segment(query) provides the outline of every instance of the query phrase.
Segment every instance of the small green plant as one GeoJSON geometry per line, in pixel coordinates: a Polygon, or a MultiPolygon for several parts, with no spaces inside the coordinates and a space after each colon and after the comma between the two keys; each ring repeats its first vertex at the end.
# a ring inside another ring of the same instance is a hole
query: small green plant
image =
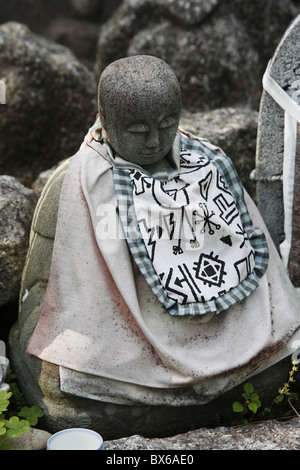
{"type": "Polygon", "coordinates": [[[296,399],[297,394],[292,393],[290,389],[290,383],[295,382],[294,375],[298,368],[296,365],[296,362],[292,362],[292,367],[289,373],[288,381],[284,383],[283,387],[279,388],[278,393],[269,407],[264,410],[265,414],[270,418],[276,417],[276,412],[274,406],[275,405],[279,406],[283,406],[285,401],[288,401],[288,403],[294,410],[297,413],[291,403],[292,400],[296,399]]]}
{"type": "Polygon", "coordinates": [[[297,412],[290,401],[295,400],[298,395],[290,391],[290,383],[295,382],[294,375],[297,370],[296,362],[292,362],[292,367],[289,372],[289,376],[287,382],[283,384],[283,387],[279,388],[278,392],[269,407],[263,408],[259,396],[255,391],[253,386],[249,381],[243,386],[244,392],[242,396],[244,399],[243,403],[236,401],[233,404],[233,411],[240,414],[240,423],[246,424],[251,421],[259,410],[259,419],[271,419],[276,418],[282,415],[286,412],[286,405],[292,408],[299,417],[298,411],[297,412]]]}
{"type": "Polygon", "coordinates": [[[8,392],[4,390],[0,391],[0,450],[10,450],[11,448],[8,444],[6,438],[17,438],[23,434],[30,431],[30,427],[34,427],[38,423],[38,419],[44,415],[43,411],[37,406],[28,407],[26,404],[25,399],[17,384],[15,374],[10,370],[6,378],[6,380],[10,387],[10,391],[8,392]]]}
{"type": "Polygon", "coordinates": [[[294,373],[299,369],[296,365],[296,361],[292,362],[292,368],[289,372],[289,376],[287,382],[283,384],[285,385],[283,387],[278,390],[278,394],[275,398],[274,401],[276,404],[280,403],[285,399],[283,398],[287,397],[291,396],[290,388],[290,384],[295,381],[294,377],[294,373]]]}
{"type": "Polygon", "coordinates": [[[4,441],[6,437],[12,438],[16,438],[30,430],[30,425],[28,421],[23,419],[20,420],[18,416],[13,416],[8,419],[5,418],[5,414],[7,410],[10,403],[11,392],[7,392],[3,389],[0,393],[0,446],[0,450],[9,450],[10,446],[4,441]]]}
{"type": "Polygon", "coordinates": [[[245,401],[241,404],[238,400],[233,403],[233,411],[241,414],[241,422],[246,425],[249,421],[249,413],[251,417],[252,416],[257,413],[258,410],[261,406],[261,402],[257,393],[255,393],[254,388],[250,382],[247,382],[243,388],[244,392],[242,395],[245,401]]]}
{"type": "Polygon", "coordinates": [[[38,421],[39,418],[44,416],[44,414],[40,407],[34,405],[31,407],[25,406],[21,408],[20,412],[18,414],[19,417],[22,417],[29,422],[30,426],[34,427],[35,426],[37,425],[38,421]]]}

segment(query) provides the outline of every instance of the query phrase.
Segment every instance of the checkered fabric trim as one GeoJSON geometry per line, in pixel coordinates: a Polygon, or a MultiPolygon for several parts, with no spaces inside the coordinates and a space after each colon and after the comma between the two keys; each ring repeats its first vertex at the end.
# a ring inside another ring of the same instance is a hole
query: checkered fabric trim
{"type": "Polygon", "coordinates": [[[173,299],[169,298],[164,289],[148,255],[145,245],[140,233],[134,209],[133,195],[130,177],[130,169],[120,169],[114,168],[114,181],[120,216],[129,248],[138,267],[153,292],[164,307],[171,315],[201,315],[213,312],[220,313],[238,302],[242,301],[252,293],[257,287],[261,278],[267,269],[269,256],[267,242],[263,232],[259,228],[254,228],[244,200],[243,187],[232,162],[225,154],[212,149],[200,140],[181,135],[181,151],[194,151],[207,157],[217,168],[227,186],[231,191],[240,214],[241,220],[255,254],[255,266],[251,274],[238,285],[218,298],[203,302],[180,304],[173,299]]]}

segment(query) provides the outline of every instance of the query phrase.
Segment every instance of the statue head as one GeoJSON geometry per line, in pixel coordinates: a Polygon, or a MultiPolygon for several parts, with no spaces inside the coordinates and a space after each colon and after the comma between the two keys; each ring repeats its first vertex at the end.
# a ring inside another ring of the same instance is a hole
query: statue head
{"type": "Polygon", "coordinates": [[[104,135],[116,153],[126,160],[144,166],[154,165],[163,160],[170,150],[174,141],[179,123],[181,107],[181,99],[180,88],[176,76],[169,65],[157,57],[143,55],[124,58],[111,63],[102,73],[99,84],[99,113],[104,135]]]}

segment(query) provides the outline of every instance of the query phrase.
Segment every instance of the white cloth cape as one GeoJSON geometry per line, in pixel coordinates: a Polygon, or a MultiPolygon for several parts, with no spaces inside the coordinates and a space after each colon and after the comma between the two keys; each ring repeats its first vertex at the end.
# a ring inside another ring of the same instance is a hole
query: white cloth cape
{"type": "Polygon", "coordinates": [[[72,159],[62,187],[50,276],[41,315],[26,352],[60,366],[61,389],[69,393],[102,401],[125,404],[175,405],[205,403],[260,371],[293,353],[300,336],[299,300],[256,207],[246,193],[246,202],[254,225],[260,227],[267,236],[270,253],[269,266],[258,287],[250,297],[218,315],[211,314],[199,317],[174,317],[168,314],[154,296],[133,262],[126,243],[125,235],[114,238],[103,237],[103,213],[114,223],[117,219],[117,231],[120,236],[123,230],[118,218],[111,163],[106,160],[104,147],[94,141],[87,147],[83,147],[72,159]]]}

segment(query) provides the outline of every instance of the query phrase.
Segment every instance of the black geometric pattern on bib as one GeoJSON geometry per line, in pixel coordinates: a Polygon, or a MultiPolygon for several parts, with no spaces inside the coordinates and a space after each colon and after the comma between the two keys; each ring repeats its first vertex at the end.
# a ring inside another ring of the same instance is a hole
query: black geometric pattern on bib
{"type": "Polygon", "coordinates": [[[163,182],[150,177],[137,170],[130,170],[134,206],[137,219],[137,223],[151,263],[168,295],[180,303],[198,302],[212,299],[236,286],[251,273],[254,266],[253,250],[246,236],[235,201],[227,185],[217,169],[205,156],[192,152],[183,151],[181,155],[181,172],[170,181],[163,182]]]}
{"type": "Polygon", "coordinates": [[[195,275],[197,279],[201,279],[205,284],[211,285],[215,285],[219,287],[225,282],[223,279],[224,275],[226,275],[225,268],[225,262],[218,259],[218,256],[214,257],[212,251],[209,256],[203,253],[200,255],[199,260],[195,265],[195,271],[196,271],[195,275]]]}
{"type": "Polygon", "coordinates": [[[114,181],[120,216],[129,249],[139,269],[153,292],[169,313],[173,315],[200,315],[212,312],[220,313],[251,294],[256,288],[268,265],[268,248],[265,236],[261,230],[253,226],[244,201],[243,188],[232,162],[225,154],[199,139],[181,135],[180,171],[175,177],[167,181],[154,178],[141,168],[114,169],[114,181]]]}

